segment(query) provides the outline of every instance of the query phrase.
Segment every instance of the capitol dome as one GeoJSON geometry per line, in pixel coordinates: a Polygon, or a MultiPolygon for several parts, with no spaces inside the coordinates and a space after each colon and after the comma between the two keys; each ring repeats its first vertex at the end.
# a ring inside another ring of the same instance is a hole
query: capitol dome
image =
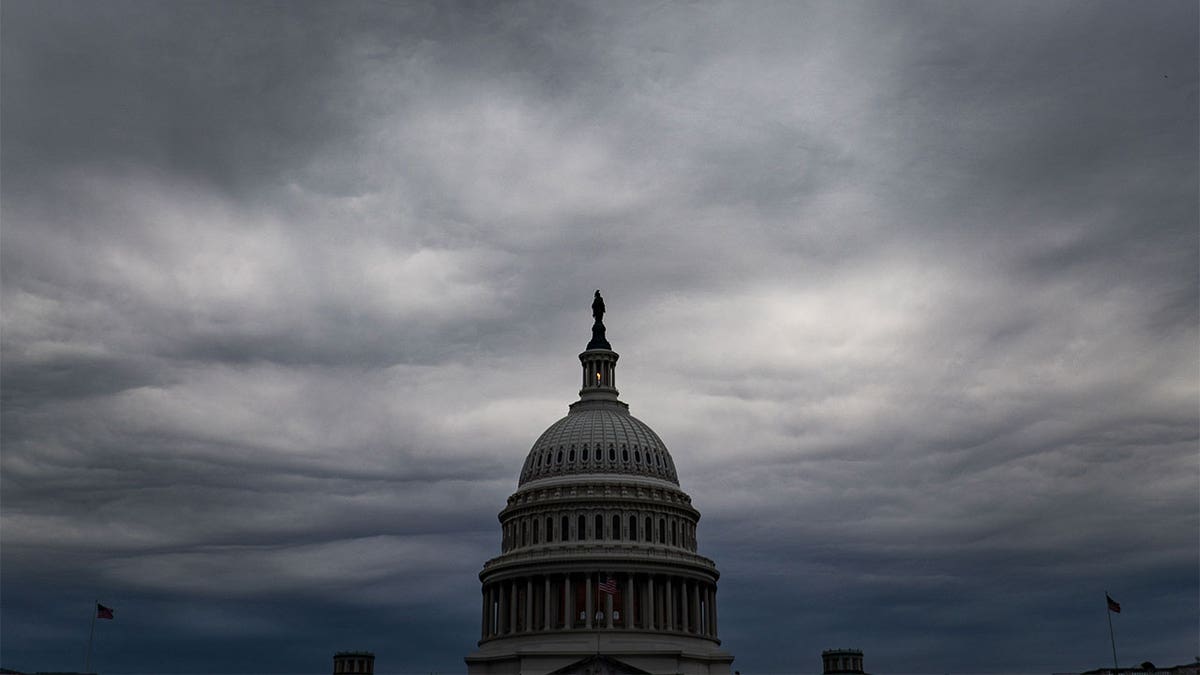
{"type": "Polygon", "coordinates": [[[696,526],[701,516],[681,487],[674,462],[661,438],[650,427],[633,416],[617,394],[615,374],[618,357],[605,337],[603,300],[597,290],[593,304],[592,340],[579,356],[583,381],[577,402],[571,404],[567,415],[549,426],[533,443],[520,473],[517,489],[498,516],[501,527],[500,555],[488,560],[480,573],[482,595],[480,648],[465,658],[470,675],[530,675],[686,673],[700,675],[728,675],[733,656],[721,650],[717,626],[717,581],[720,575],[713,561],[697,553],[696,526]]]}
{"type": "Polygon", "coordinates": [[[663,442],[651,428],[628,413],[625,407],[592,403],[573,407],[568,415],[553,424],[540,436],[531,449],[521,473],[519,485],[546,478],[601,473],[643,477],[666,481],[678,485],[674,464],[663,442]]]}

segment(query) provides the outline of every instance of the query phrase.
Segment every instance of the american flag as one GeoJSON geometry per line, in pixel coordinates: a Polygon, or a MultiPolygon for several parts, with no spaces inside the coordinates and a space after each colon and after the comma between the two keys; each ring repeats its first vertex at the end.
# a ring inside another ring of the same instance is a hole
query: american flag
{"type": "Polygon", "coordinates": [[[604,581],[600,582],[599,587],[598,587],[600,591],[614,596],[617,592],[617,582],[609,575],[604,581]]]}

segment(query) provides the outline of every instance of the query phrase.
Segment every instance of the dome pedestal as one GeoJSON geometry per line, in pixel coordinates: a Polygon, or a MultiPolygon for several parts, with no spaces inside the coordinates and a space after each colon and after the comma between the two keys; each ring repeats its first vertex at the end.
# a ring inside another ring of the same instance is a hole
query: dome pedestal
{"type": "Polygon", "coordinates": [[[604,674],[637,675],[650,674],[729,675],[733,656],[722,651],[711,641],[685,636],[648,635],[630,631],[580,631],[576,632],[534,636],[510,641],[503,645],[486,643],[477,651],[466,657],[469,675],[599,675],[604,674]]]}

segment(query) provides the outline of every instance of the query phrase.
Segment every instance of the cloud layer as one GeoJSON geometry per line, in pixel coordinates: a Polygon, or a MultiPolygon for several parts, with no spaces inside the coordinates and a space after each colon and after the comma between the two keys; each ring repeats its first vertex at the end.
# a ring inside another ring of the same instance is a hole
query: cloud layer
{"type": "Polygon", "coordinates": [[[604,288],[625,401],[664,438],[703,517],[699,544],[722,568],[721,632],[742,673],[815,672],[821,648],[859,645],[872,672],[1053,672],[1099,667],[1108,655],[1099,599],[1106,589],[1121,601],[1120,652],[1133,662],[1184,663],[1197,651],[1200,393],[1198,365],[1197,9],[1193,3],[813,4],[376,4],[6,2],[2,5],[1,206],[3,665],[33,670],[78,669],[82,621],[95,596],[119,609],[97,640],[96,667],[118,672],[322,672],[335,649],[374,649],[381,672],[456,671],[477,637],[477,569],[498,550],[498,513],[532,442],[572,401],[592,289],[604,288]]]}

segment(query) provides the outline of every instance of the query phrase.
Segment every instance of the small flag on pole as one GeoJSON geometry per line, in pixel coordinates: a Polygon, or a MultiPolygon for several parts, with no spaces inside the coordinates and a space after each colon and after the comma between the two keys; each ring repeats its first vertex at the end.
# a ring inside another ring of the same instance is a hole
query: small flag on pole
{"type": "Polygon", "coordinates": [[[96,603],[96,618],[100,619],[113,620],[114,618],[114,610],[99,603],[96,603]]]}
{"type": "Polygon", "coordinates": [[[610,575],[606,579],[599,584],[599,590],[614,596],[617,592],[617,583],[610,575]]]}
{"type": "Polygon", "coordinates": [[[1110,612],[1119,613],[1121,612],[1121,607],[1119,603],[1114,600],[1106,593],[1107,608],[1110,612]]]}

